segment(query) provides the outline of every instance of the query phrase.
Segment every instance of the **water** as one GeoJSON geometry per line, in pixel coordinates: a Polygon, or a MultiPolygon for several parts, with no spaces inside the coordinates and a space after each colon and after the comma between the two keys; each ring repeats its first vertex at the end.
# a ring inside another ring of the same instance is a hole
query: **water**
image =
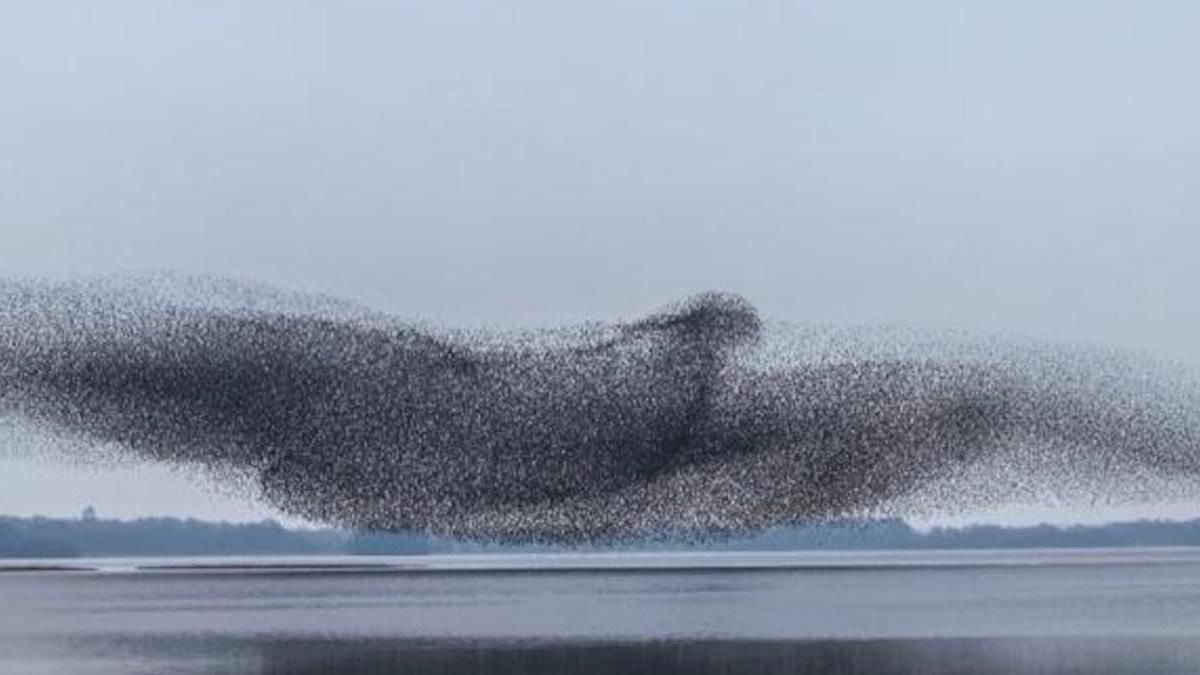
{"type": "Polygon", "coordinates": [[[688,554],[378,558],[60,561],[86,571],[10,571],[0,574],[0,674],[142,674],[493,673],[1006,673],[1011,672],[1200,673],[1200,549],[1160,550],[857,554],[688,554]]]}

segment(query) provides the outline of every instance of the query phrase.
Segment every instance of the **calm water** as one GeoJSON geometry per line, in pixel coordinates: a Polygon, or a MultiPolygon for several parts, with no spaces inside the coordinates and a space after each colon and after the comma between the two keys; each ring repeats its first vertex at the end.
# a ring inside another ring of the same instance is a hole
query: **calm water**
{"type": "Polygon", "coordinates": [[[1006,673],[1011,672],[1200,673],[1200,552],[1194,550],[1068,552],[775,555],[713,554],[432,558],[190,561],[236,565],[231,568],[157,568],[189,561],[63,561],[86,571],[9,571],[0,573],[0,673],[197,673],[315,674],[320,673],[798,673],[1006,673]]]}

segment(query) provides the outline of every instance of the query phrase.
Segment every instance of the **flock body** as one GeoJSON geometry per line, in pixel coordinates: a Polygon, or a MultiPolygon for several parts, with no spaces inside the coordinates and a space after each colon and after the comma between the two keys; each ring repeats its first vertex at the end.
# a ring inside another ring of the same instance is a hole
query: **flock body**
{"type": "Polygon", "coordinates": [[[289,513],[324,523],[374,530],[413,530],[515,541],[581,542],[651,536],[695,536],[739,532],[791,522],[916,508],[935,509],[1010,498],[1025,484],[1078,485],[1093,494],[1154,480],[1188,480],[1200,474],[1200,387],[1186,370],[1115,351],[1001,340],[808,329],[764,322],[746,300],[730,294],[704,293],[637,320],[531,333],[458,333],[400,321],[337,301],[218,280],[171,277],[67,283],[0,284],[0,414],[23,421],[41,437],[71,439],[80,452],[102,448],[138,459],[199,468],[213,479],[250,491],[289,513]],[[967,476],[1009,467],[993,485],[967,476]]]}

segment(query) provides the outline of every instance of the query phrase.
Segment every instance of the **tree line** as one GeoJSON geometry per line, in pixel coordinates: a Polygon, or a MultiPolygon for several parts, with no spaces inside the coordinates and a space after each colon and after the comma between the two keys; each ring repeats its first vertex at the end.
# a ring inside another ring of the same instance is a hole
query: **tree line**
{"type": "MultiPolygon", "coordinates": [[[[282,555],[417,555],[435,553],[503,552],[557,549],[444,539],[420,533],[367,533],[328,529],[290,529],[270,520],[254,523],[215,523],[192,519],[150,518],[127,521],[97,518],[90,512],[78,519],[0,516],[0,558],[51,558],[125,556],[282,555]]],[[[781,527],[746,536],[687,541],[672,540],[638,541],[588,546],[588,550],[858,550],[1063,548],[1200,545],[1200,519],[1185,521],[1138,521],[1100,525],[1011,527],[994,525],[916,530],[899,519],[855,520],[803,524],[781,527]]]]}

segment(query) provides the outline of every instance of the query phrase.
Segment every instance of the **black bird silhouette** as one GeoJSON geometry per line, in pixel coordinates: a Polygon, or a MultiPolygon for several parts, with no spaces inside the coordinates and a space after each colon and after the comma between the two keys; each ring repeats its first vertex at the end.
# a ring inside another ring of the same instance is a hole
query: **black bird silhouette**
{"type": "MultiPolygon", "coordinates": [[[[114,446],[140,459],[202,466],[221,479],[239,481],[289,513],[324,522],[369,529],[410,529],[519,540],[579,541],[649,535],[733,532],[793,521],[869,512],[998,457],[1054,457],[1053,470],[1076,482],[1147,467],[1160,474],[1196,476],[1200,433],[1191,379],[1168,377],[1133,357],[1104,352],[1029,347],[979,351],[973,356],[804,358],[790,353],[763,355],[764,325],[748,302],[732,294],[706,293],[637,321],[551,332],[492,336],[443,334],[363,312],[282,308],[254,300],[260,291],[224,284],[204,288],[238,288],[239,302],[214,302],[202,291],[185,301],[121,284],[9,284],[0,296],[0,406],[48,430],[114,446]]],[[[967,499],[965,488],[924,497],[936,503],[967,499]]]]}

